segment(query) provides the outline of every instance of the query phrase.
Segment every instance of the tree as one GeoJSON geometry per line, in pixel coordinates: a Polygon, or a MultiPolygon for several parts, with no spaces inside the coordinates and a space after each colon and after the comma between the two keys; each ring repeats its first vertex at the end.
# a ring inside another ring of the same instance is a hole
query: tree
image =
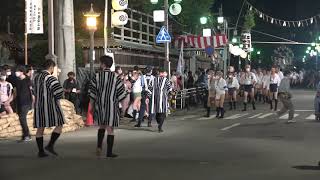
{"type": "Polygon", "coordinates": [[[254,26],[255,28],[255,22],[254,13],[252,11],[248,11],[246,15],[245,16],[244,24],[243,26],[243,30],[249,32],[254,26]]]}

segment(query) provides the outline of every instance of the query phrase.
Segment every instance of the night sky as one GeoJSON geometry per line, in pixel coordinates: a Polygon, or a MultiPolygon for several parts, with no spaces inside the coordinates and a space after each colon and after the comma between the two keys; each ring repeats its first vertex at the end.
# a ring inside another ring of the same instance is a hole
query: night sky
{"type": "MultiPolygon", "coordinates": [[[[287,20],[298,20],[308,18],[315,15],[320,14],[320,0],[248,0],[251,4],[261,11],[267,14],[276,18],[287,20]]],[[[318,19],[318,23],[312,26],[305,28],[293,28],[283,27],[265,22],[263,20],[256,16],[256,27],[253,29],[276,35],[296,41],[301,42],[310,42],[318,36],[320,35],[319,26],[320,28],[320,16],[318,19]]],[[[235,23],[239,13],[243,0],[216,0],[214,7],[214,11],[217,12],[217,8],[222,4],[223,6],[224,16],[228,17],[231,23],[235,23]]],[[[287,46],[294,50],[296,56],[303,56],[306,46],[298,46],[287,46]]],[[[254,45],[259,49],[264,49],[269,56],[273,49],[280,45],[254,45]]],[[[253,40],[270,41],[278,41],[277,39],[273,39],[269,37],[258,35],[260,34],[252,33],[253,40]]],[[[243,25],[243,17],[248,8],[245,6],[239,25],[243,25]]]]}

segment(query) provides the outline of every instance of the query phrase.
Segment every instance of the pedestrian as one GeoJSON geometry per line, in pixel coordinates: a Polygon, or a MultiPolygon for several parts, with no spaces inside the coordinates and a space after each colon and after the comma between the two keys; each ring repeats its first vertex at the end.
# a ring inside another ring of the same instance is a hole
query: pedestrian
{"type": "Polygon", "coordinates": [[[11,102],[13,101],[13,85],[9,82],[8,82],[6,78],[7,78],[6,72],[1,72],[0,77],[0,101],[1,109],[5,112],[9,114],[13,113],[13,110],[11,106],[11,102]]]}
{"type": "Polygon", "coordinates": [[[257,80],[255,87],[256,91],[255,98],[255,100],[261,102],[262,100],[263,94],[262,90],[263,92],[263,87],[262,89],[263,84],[262,79],[263,81],[263,74],[261,69],[259,67],[256,74],[257,80]]]}
{"type": "Polygon", "coordinates": [[[276,113],[279,117],[280,116],[288,111],[289,111],[288,121],[286,122],[290,123],[293,123],[297,121],[293,120],[294,116],[294,107],[292,101],[292,94],[290,91],[290,80],[289,75],[290,77],[290,73],[289,71],[285,71],[284,73],[284,77],[281,81],[279,87],[279,98],[281,102],[283,105],[280,111],[276,113]]]}
{"type": "Polygon", "coordinates": [[[163,128],[162,127],[168,111],[168,97],[169,93],[171,90],[171,85],[169,79],[165,76],[165,72],[164,70],[160,70],[160,74],[156,77],[155,77],[153,82],[149,84],[149,99],[150,97],[152,103],[151,108],[151,114],[155,114],[158,125],[158,129],[159,133],[163,132],[163,128]]]}
{"type": "Polygon", "coordinates": [[[255,74],[251,72],[251,67],[250,65],[246,65],[245,71],[242,77],[242,81],[244,85],[244,107],[243,111],[245,111],[247,110],[248,96],[252,97],[251,98],[251,101],[253,109],[254,110],[256,109],[255,105],[254,92],[254,86],[257,81],[255,74]]]}
{"type": "MultiPolygon", "coordinates": [[[[207,113],[205,117],[210,117],[211,108],[214,108],[215,106],[215,102],[216,90],[215,86],[216,78],[215,74],[213,70],[210,70],[208,73],[208,91],[207,95],[208,93],[207,108],[207,113]]],[[[218,112],[218,109],[217,110],[218,112]]]]}
{"type": "Polygon", "coordinates": [[[272,67],[271,70],[271,72],[269,84],[269,89],[270,93],[269,96],[270,102],[269,100],[270,106],[271,111],[273,108],[273,99],[275,102],[274,111],[277,111],[278,101],[278,87],[280,84],[281,80],[280,76],[276,72],[276,67],[272,67]]]}
{"type": "Polygon", "coordinates": [[[79,109],[80,99],[79,100],[80,92],[80,87],[79,83],[75,78],[75,74],[74,72],[70,72],[67,74],[68,78],[68,79],[65,80],[63,85],[64,91],[64,95],[65,99],[66,99],[73,103],[75,107],[77,113],[80,113],[80,107],[79,109]]]}
{"type": "Polygon", "coordinates": [[[223,77],[223,73],[220,71],[218,71],[217,74],[217,80],[215,82],[216,94],[215,99],[216,101],[217,113],[216,117],[221,119],[224,118],[225,111],[224,107],[225,95],[227,90],[228,90],[226,81],[225,80],[223,77]]]}
{"type": "Polygon", "coordinates": [[[56,67],[56,63],[52,60],[46,60],[43,66],[44,70],[35,76],[34,81],[34,93],[35,97],[34,116],[34,128],[37,128],[36,139],[39,151],[37,156],[41,158],[48,156],[45,152],[43,146],[43,136],[45,128],[51,127],[55,127],[51,135],[51,139],[45,149],[52,154],[58,156],[54,149],[54,145],[62,132],[63,125],[65,124],[65,121],[63,113],[60,102],[63,96],[63,89],[59,82],[57,78],[52,75],[54,72],[56,67]]]}
{"type": "Polygon", "coordinates": [[[137,112],[138,114],[140,109],[142,97],[142,85],[143,85],[141,80],[141,76],[140,72],[136,71],[133,71],[132,78],[133,82],[134,81],[132,89],[133,95],[133,105],[132,103],[133,110],[133,114],[132,112],[133,119],[129,122],[136,122],[137,118],[137,112]]]}
{"type": "Polygon", "coordinates": [[[103,55],[100,59],[100,66],[102,70],[93,78],[90,84],[89,93],[91,106],[93,107],[94,121],[99,125],[99,129],[97,135],[97,148],[96,150],[97,156],[100,156],[102,151],[102,146],[106,129],[107,131],[107,150],[106,157],[110,158],[114,158],[119,156],[113,153],[114,137],[114,128],[119,126],[120,112],[119,108],[119,104],[126,96],[125,86],[120,78],[115,73],[110,71],[110,69],[113,63],[113,59],[111,57],[103,55]]]}
{"type": "Polygon", "coordinates": [[[263,100],[264,105],[265,103],[269,102],[269,89],[268,85],[269,87],[270,71],[263,70],[262,86],[263,100]]]}
{"type": "Polygon", "coordinates": [[[240,86],[238,81],[233,72],[229,72],[229,74],[227,80],[227,84],[229,99],[229,106],[230,106],[229,110],[233,110],[232,109],[236,110],[237,96],[237,89],[238,91],[240,86]]]}
{"type": "Polygon", "coordinates": [[[17,111],[19,118],[20,124],[22,128],[22,132],[23,132],[21,140],[27,142],[32,140],[30,134],[27,121],[27,116],[28,112],[32,109],[32,106],[34,101],[34,97],[32,88],[32,84],[30,79],[26,74],[27,72],[25,67],[23,66],[18,66],[16,69],[15,76],[18,78],[16,82],[16,93],[17,111]]]}
{"type": "Polygon", "coordinates": [[[125,87],[126,95],[125,99],[123,100],[122,100],[121,104],[122,108],[121,113],[121,117],[124,117],[127,113],[128,107],[129,109],[130,97],[132,85],[129,79],[129,76],[127,75],[125,75],[123,81],[125,87]]]}
{"type": "Polygon", "coordinates": [[[147,112],[148,118],[148,127],[152,127],[151,123],[153,118],[153,114],[150,110],[150,106],[152,102],[151,102],[149,97],[148,99],[148,94],[150,94],[149,85],[153,83],[154,79],[154,77],[152,74],[152,69],[149,65],[145,70],[145,75],[142,75],[141,77],[142,91],[142,95],[141,104],[139,112],[138,123],[134,126],[137,127],[141,127],[141,124],[144,118],[146,112],[147,112]]]}

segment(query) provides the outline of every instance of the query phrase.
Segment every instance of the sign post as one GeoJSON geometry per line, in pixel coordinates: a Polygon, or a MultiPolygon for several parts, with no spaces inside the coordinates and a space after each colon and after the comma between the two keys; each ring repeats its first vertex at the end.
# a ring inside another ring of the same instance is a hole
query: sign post
{"type": "Polygon", "coordinates": [[[27,42],[28,40],[28,34],[43,34],[43,5],[42,0],[25,0],[25,65],[29,64],[28,63],[28,52],[27,54],[28,48],[27,42]]]}

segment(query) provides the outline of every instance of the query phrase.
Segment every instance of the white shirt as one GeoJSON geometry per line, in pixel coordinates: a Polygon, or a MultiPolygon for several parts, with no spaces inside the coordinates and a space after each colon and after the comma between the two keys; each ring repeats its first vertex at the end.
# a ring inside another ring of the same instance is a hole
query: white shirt
{"type": "Polygon", "coordinates": [[[142,88],[141,83],[142,85],[141,80],[141,76],[139,76],[139,77],[135,82],[133,85],[132,89],[133,93],[141,93],[142,92],[142,88]]]}
{"type": "Polygon", "coordinates": [[[268,85],[269,87],[270,75],[264,75],[262,78],[263,88],[266,88],[268,85]]]}
{"type": "Polygon", "coordinates": [[[280,70],[278,73],[280,80],[282,80],[284,76],[282,72],[280,70]]]}
{"type": "Polygon", "coordinates": [[[215,81],[215,83],[216,93],[219,94],[225,94],[225,92],[227,89],[227,85],[226,81],[222,78],[221,78],[215,81]]]}
{"type": "Polygon", "coordinates": [[[247,72],[243,75],[242,79],[243,77],[243,81],[244,85],[253,85],[256,81],[257,83],[257,79],[254,73],[251,72],[247,73],[247,72]]]}
{"type": "Polygon", "coordinates": [[[270,84],[277,84],[279,87],[281,80],[280,76],[276,73],[277,74],[271,75],[270,76],[270,84]]]}
{"type": "Polygon", "coordinates": [[[239,85],[240,86],[237,78],[236,77],[232,77],[232,81],[229,77],[227,81],[228,81],[227,87],[230,88],[234,88],[239,89],[239,85]]]}
{"type": "Polygon", "coordinates": [[[259,85],[262,85],[263,83],[263,74],[261,73],[259,74],[257,74],[256,79],[257,77],[257,82],[255,82],[259,85]]]}

